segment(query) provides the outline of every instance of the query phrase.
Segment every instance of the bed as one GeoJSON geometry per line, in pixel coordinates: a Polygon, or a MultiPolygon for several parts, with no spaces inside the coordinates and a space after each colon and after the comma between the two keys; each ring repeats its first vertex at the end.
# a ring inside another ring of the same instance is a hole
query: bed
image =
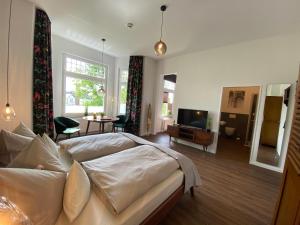
{"type": "MultiPolygon", "coordinates": [[[[95,135],[76,138],[66,140],[59,143],[58,157],[66,172],[68,172],[75,161],[79,163],[86,173],[91,184],[91,190],[84,207],[76,218],[70,222],[68,215],[63,208],[60,212],[54,225],[81,225],[85,224],[98,225],[113,225],[158,224],[176,203],[184,193],[190,192],[193,196],[193,188],[200,185],[200,179],[196,168],[190,159],[170,149],[148,141],[128,133],[107,133],[105,134],[95,135]]],[[[0,184],[1,182],[1,171],[0,173],[0,184]]]]}

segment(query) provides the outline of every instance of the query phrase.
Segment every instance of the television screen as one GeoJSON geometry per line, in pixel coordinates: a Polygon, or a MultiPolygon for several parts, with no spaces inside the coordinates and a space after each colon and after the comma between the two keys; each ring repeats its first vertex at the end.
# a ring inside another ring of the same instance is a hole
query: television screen
{"type": "Polygon", "coordinates": [[[206,129],[207,118],[208,116],[208,111],[199,110],[183,109],[179,108],[178,110],[177,123],[181,125],[191,126],[200,128],[205,129],[206,129]]]}

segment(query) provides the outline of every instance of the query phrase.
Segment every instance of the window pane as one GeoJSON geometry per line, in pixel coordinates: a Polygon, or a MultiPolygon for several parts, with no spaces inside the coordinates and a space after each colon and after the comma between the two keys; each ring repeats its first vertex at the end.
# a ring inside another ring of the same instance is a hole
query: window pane
{"type": "Polygon", "coordinates": [[[162,113],[162,116],[168,116],[172,115],[173,106],[174,98],[174,93],[166,92],[164,92],[163,95],[162,113]]]}
{"type": "Polygon", "coordinates": [[[174,98],[174,93],[170,93],[169,91],[168,96],[168,103],[173,104],[174,98]]]}
{"type": "Polygon", "coordinates": [[[66,65],[65,67],[66,71],[76,73],[92,76],[101,78],[105,78],[106,71],[106,67],[98,64],[93,64],[78,60],[67,57],[66,60],[66,65]]]}
{"type": "Polygon", "coordinates": [[[120,74],[120,82],[124,82],[127,83],[128,79],[128,71],[126,70],[122,70],[120,74]]]}
{"type": "Polygon", "coordinates": [[[168,103],[163,103],[162,106],[162,116],[168,116],[168,103]]]}
{"type": "Polygon", "coordinates": [[[88,107],[88,112],[104,112],[104,99],[105,95],[99,96],[97,92],[101,85],[98,83],[93,81],[82,79],[75,78],[71,77],[66,77],[66,90],[65,97],[66,101],[65,102],[65,113],[85,113],[85,107],[88,107]]]}
{"type": "Polygon", "coordinates": [[[171,82],[167,80],[164,80],[164,88],[167,89],[171,90],[175,90],[175,83],[171,82]]]}
{"type": "Polygon", "coordinates": [[[126,114],[126,107],[127,91],[128,73],[128,71],[126,70],[122,70],[120,73],[119,93],[118,99],[119,101],[119,113],[122,114],[126,114]]]}

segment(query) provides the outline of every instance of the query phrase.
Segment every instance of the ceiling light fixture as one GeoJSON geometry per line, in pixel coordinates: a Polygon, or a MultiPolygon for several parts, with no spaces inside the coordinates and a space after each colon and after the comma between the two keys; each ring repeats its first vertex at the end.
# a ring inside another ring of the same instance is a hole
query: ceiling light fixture
{"type": "Polygon", "coordinates": [[[7,52],[7,81],[6,79],[7,85],[6,89],[7,93],[7,102],[2,112],[2,116],[5,121],[12,121],[15,117],[16,115],[14,110],[11,106],[9,102],[9,70],[10,64],[9,66],[10,60],[10,37],[11,25],[12,7],[12,0],[10,2],[9,23],[8,30],[8,31],[7,52]]]}
{"type": "Polygon", "coordinates": [[[134,24],[130,22],[128,24],[127,22],[127,26],[129,29],[133,28],[134,24]]]}
{"type": "Polygon", "coordinates": [[[167,45],[162,41],[163,31],[164,15],[165,10],[166,12],[167,7],[166,5],[162,5],[160,8],[160,9],[162,13],[161,27],[161,31],[160,40],[154,45],[154,49],[157,56],[160,56],[165,54],[167,50],[167,45]]]}
{"type": "MultiPolygon", "coordinates": [[[[102,52],[101,57],[102,55],[101,59],[102,57],[101,61],[101,65],[103,74],[105,77],[104,63],[103,65],[104,59],[104,46],[106,39],[104,38],[100,39],[102,40],[102,52]]],[[[103,95],[105,92],[104,85],[102,82],[101,85],[98,91],[98,95],[103,95]]]]}

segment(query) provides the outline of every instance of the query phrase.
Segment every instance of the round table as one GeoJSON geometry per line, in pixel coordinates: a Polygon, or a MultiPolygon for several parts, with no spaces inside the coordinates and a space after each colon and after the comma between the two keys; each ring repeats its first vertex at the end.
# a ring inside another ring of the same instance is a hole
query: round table
{"type": "Polygon", "coordinates": [[[104,133],[104,124],[107,123],[111,123],[115,122],[119,120],[119,118],[115,117],[109,117],[105,116],[103,117],[97,116],[95,119],[94,116],[86,116],[81,119],[87,120],[87,124],[86,135],[88,134],[89,127],[91,122],[99,123],[99,133],[104,133]]]}

